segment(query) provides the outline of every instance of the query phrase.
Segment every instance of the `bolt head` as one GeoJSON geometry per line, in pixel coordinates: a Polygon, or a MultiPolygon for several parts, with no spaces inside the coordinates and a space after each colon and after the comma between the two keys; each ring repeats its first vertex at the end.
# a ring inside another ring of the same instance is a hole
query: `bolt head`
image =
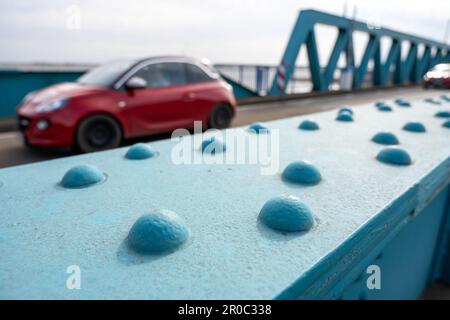
{"type": "Polygon", "coordinates": [[[378,132],[373,136],[372,141],[379,144],[388,145],[394,145],[399,144],[399,141],[395,134],[394,134],[390,132],[378,132]]]}
{"type": "Polygon", "coordinates": [[[259,214],[259,219],[263,224],[272,229],[285,232],[294,232],[307,231],[311,229],[314,223],[313,215],[311,209],[305,204],[300,201],[297,197],[291,196],[279,196],[271,199],[264,204],[259,214]]]}
{"type": "Polygon", "coordinates": [[[304,130],[314,131],[315,130],[319,130],[320,128],[317,122],[313,120],[307,119],[303,121],[302,121],[299,126],[299,129],[304,130]]]}
{"type": "Polygon", "coordinates": [[[130,230],[127,238],[130,249],[138,253],[145,254],[159,254],[173,251],[177,249],[186,242],[191,232],[183,220],[175,213],[169,210],[159,210],[142,215],[133,225],[130,230]]]}
{"type": "Polygon", "coordinates": [[[153,148],[146,144],[142,143],[137,143],[130,147],[127,152],[125,156],[127,159],[134,160],[141,160],[150,158],[155,157],[156,153],[153,149],[153,148]]]}
{"type": "Polygon", "coordinates": [[[105,179],[105,175],[98,169],[94,166],[85,164],[73,167],[65,173],[61,181],[61,185],[65,188],[81,188],[88,187],[103,181],[105,179]]]}
{"type": "Polygon", "coordinates": [[[201,149],[203,153],[215,154],[216,153],[225,152],[226,150],[226,145],[220,140],[214,137],[212,137],[204,140],[201,145],[201,149]]]}
{"type": "Polygon", "coordinates": [[[321,181],[322,177],[320,171],[314,165],[307,161],[296,161],[289,164],[284,170],[282,174],[283,179],[288,182],[306,185],[316,185],[321,181]]]}
{"type": "Polygon", "coordinates": [[[250,125],[248,129],[250,132],[258,134],[263,133],[268,133],[269,131],[269,129],[261,123],[259,122],[255,122],[250,125]]]}
{"type": "Polygon", "coordinates": [[[412,162],[411,157],[408,152],[404,149],[397,147],[388,147],[383,149],[378,153],[378,154],[376,158],[381,162],[388,164],[403,166],[410,165],[412,162]]]}
{"type": "Polygon", "coordinates": [[[403,126],[403,130],[411,132],[415,132],[420,133],[426,132],[426,129],[424,125],[420,122],[408,122],[403,126]]]}
{"type": "Polygon", "coordinates": [[[345,122],[353,122],[353,118],[351,114],[347,112],[342,112],[338,114],[336,118],[336,121],[345,122]]]}

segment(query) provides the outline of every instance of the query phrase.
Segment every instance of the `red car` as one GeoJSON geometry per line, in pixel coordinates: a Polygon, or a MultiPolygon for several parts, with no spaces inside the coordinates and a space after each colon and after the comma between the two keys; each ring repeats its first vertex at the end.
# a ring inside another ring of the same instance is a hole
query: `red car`
{"type": "Polygon", "coordinates": [[[27,145],[45,147],[76,147],[83,152],[88,152],[118,147],[124,139],[171,131],[178,128],[193,128],[193,121],[202,121],[204,127],[225,128],[229,126],[235,113],[236,102],[231,88],[206,61],[184,57],[156,57],[142,60],[122,60],[109,63],[93,69],[82,76],[76,82],[59,84],[28,94],[18,109],[18,123],[27,145]]]}
{"type": "Polygon", "coordinates": [[[445,88],[450,89],[450,64],[446,63],[442,63],[436,65],[430,70],[425,74],[423,81],[423,86],[426,88],[445,88]]]}

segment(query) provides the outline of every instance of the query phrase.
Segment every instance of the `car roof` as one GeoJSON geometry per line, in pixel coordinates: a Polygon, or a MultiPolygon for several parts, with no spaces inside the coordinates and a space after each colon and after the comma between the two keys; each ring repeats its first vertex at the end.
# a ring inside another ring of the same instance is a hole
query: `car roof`
{"type": "Polygon", "coordinates": [[[212,78],[217,78],[211,73],[216,73],[211,64],[206,58],[201,59],[192,57],[182,56],[178,56],[174,55],[172,56],[157,56],[140,59],[136,59],[133,65],[125,72],[120,76],[113,86],[116,90],[123,85],[124,81],[123,81],[131,71],[136,69],[143,65],[154,63],[174,62],[195,64],[201,68],[212,78]]]}
{"type": "Polygon", "coordinates": [[[207,59],[201,59],[192,57],[184,56],[171,55],[167,55],[165,56],[159,56],[149,57],[136,60],[136,64],[139,64],[145,62],[181,62],[198,64],[199,63],[208,64],[203,61],[207,59]]]}
{"type": "Polygon", "coordinates": [[[446,69],[450,68],[450,63],[441,63],[434,65],[433,68],[439,69],[443,68],[446,69]]]}

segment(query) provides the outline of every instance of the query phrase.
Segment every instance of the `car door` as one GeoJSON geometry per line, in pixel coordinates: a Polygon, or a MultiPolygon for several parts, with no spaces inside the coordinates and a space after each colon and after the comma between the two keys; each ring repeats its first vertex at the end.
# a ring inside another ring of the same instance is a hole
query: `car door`
{"type": "Polygon", "coordinates": [[[208,75],[197,65],[189,63],[185,63],[185,68],[187,85],[186,90],[187,91],[186,98],[186,109],[184,110],[186,117],[190,119],[192,124],[193,121],[207,121],[209,113],[215,102],[213,96],[213,91],[216,87],[214,80],[215,80],[208,75]]]}
{"type": "Polygon", "coordinates": [[[152,133],[165,132],[184,126],[186,122],[185,115],[181,112],[186,106],[186,78],[183,64],[176,62],[166,62],[162,63],[155,63],[144,66],[129,78],[137,77],[146,81],[146,88],[132,89],[126,89],[126,101],[123,110],[126,117],[131,120],[134,136],[152,133]]]}

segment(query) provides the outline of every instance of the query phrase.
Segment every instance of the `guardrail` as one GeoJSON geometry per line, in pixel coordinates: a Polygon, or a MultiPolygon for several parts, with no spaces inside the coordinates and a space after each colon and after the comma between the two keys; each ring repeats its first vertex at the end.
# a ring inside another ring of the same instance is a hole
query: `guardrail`
{"type": "Polygon", "coordinates": [[[347,68],[352,74],[352,88],[361,88],[368,70],[369,61],[373,58],[374,64],[372,82],[373,86],[382,86],[387,84],[392,75],[392,82],[396,84],[413,83],[419,83],[423,75],[432,65],[442,62],[450,62],[450,46],[447,44],[381,27],[375,26],[362,22],[313,10],[305,10],[300,12],[289,40],[268,95],[283,95],[287,93],[288,83],[292,79],[299,51],[302,45],[306,46],[312,83],[312,91],[326,91],[330,89],[340,54],[345,53],[347,60],[347,68]],[[338,35],[328,61],[324,69],[320,66],[314,27],[319,24],[333,26],[338,29],[338,35]],[[353,42],[353,34],[355,30],[368,34],[369,38],[359,65],[355,65],[353,42]],[[380,39],[383,37],[391,39],[392,43],[386,61],[381,61],[380,39]],[[410,44],[407,56],[403,60],[401,53],[406,41],[410,44]],[[422,55],[418,54],[419,47],[423,47],[422,55]]]}
{"type": "Polygon", "coordinates": [[[16,167],[0,169],[0,253],[0,299],[362,299],[416,299],[427,284],[436,280],[450,282],[450,190],[449,97],[425,101],[393,101],[315,114],[311,117],[295,117],[244,127],[184,136],[178,138],[16,167]],[[266,139],[270,140],[267,157],[258,162],[236,160],[241,155],[250,155],[266,139]],[[181,163],[176,155],[186,157],[181,163]]]}
{"type": "Polygon", "coordinates": [[[76,80],[83,72],[82,71],[78,71],[63,69],[55,71],[56,70],[32,70],[4,69],[0,71],[0,118],[9,117],[14,117],[16,108],[19,104],[25,95],[32,91],[43,88],[50,85],[63,82],[76,80]]]}
{"type": "MultiPolygon", "coordinates": [[[[228,64],[217,64],[215,66],[225,79],[232,84],[235,91],[235,95],[239,98],[243,98],[251,96],[268,96],[277,70],[277,66],[271,65],[228,64]],[[244,92],[238,91],[242,88],[247,88],[249,92],[244,92]]],[[[305,67],[296,66],[294,73],[287,85],[286,90],[286,94],[295,94],[310,93],[312,90],[312,86],[309,68],[305,67]]],[[[336,91],[341,90],[340,83],[341,74],[346,70],[339,67],[334,73],[332,82],[329,87],[329,91],[336,91]]],[[[364,86],[367,87],[371,86],[373,75],[373,70],[368,70],[364,80],[364,86]]],[[[322,71],[326,70],[322,67],[322,71]]]]}
{"type": "MultiPolygon", "coordinates": [[[[275,75],[277,67],[273,65],[261,65],[239,64],[216,64],[215,67],[222,75],[252,90],[254,95],[256,93],[261,96],[267,95],[270,90],[271,84],[275,75]]],[[[296,67],[295,72],[291,80],[287,89],[287,92],[292,93],[310,92],[310,81],[309,72],[307,67],[296,67]]]]}

